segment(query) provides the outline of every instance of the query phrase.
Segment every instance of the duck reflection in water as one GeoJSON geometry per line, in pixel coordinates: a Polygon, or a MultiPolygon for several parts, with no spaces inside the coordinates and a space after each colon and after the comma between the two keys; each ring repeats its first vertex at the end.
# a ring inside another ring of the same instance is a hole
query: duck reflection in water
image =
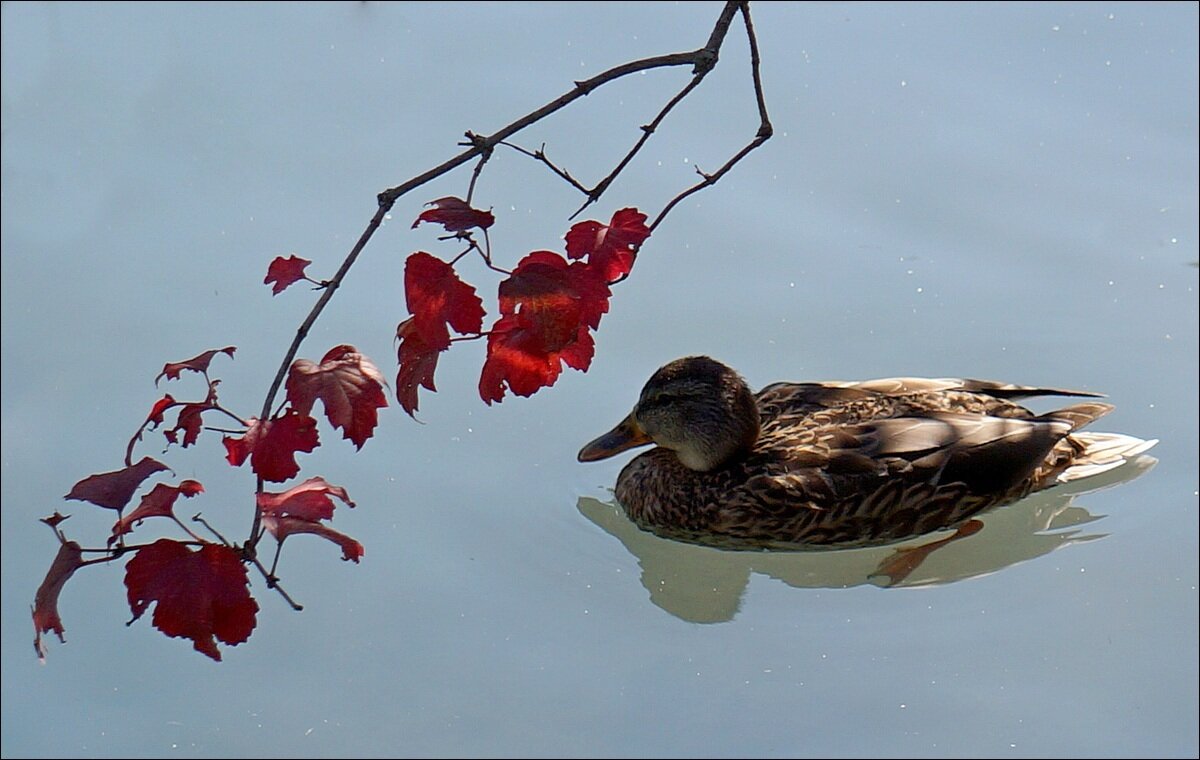
{"type": "Polygon", "coordinates": [[[750,571],[763,572],[800,587],[843,587],[865,583],[888,586],[933,584],[982,574],[1074,542],[1096,538],[1075,532],[1045,533],[1096,519],[1072,503],[1075,495],[1136,477],[1154,465],[1143,453],[1157,442],[1119,434],[1079,431],[1113,407],[1090,400],[1038,415],[1013,400],[1031,396],[1096,396],[1091,393],[959,379],[892,378],[855,383],[775,383],[754,395],[735,371],[707,357],[690,357],[666,364],[650,378],[631,414],[616,428],[585,446],[579,460],[594,461],[642,444],[658,444],[623,468],[615,489],[619,508],[584,498],[578,507],[588,518],[621,540],[642,562],[644,582],[658,605],[685,619],[713,622],[732,618],[750,571]],[[937,573],[917,572],[933,553],[969,560],[960,571],[937,562],[937,573]],[[844,549],[836,552],[732,552],[719,549],[821,549],[844,549]],[[969,552],[953,551],[958,544],[969,545],[969,552]]]}

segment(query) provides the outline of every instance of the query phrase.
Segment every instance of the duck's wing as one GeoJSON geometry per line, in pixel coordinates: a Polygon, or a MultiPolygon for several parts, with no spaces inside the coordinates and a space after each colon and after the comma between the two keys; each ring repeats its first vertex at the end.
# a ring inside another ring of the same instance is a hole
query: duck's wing
{"type": "MultiPolygon", "coordinates": [[[[780,417],[792,418],[826,410],[853,407],[870,409],[873,405],[883,414],[892,406],[892,400],[904,397],[912,399],[941,399],[930,407],[950,411],[958,407],[963,411],[993,411],[999,408],[990,399],[997,399],[1005,402],[1029,397],[1046,396],[1102,397],[1103,394],[1077,390],[1017,385],[977,379],[896,377],[861,381],[779,382],[766,386],[756,394],[756,400],[765,418],[780,417]]],[[[1031,413],[1022,416],[1035,416],[1031,413]]]]}
{"type": "Polygon", "coordinates": [[[890,396],[902,396],[925,393],[949,391],[961,391],[983,394],[997,398],[1015,399],[1039,396],[1061,396],[1102,397],[1103,394],[1085,391],[1029,386],[966,378],[932,378],[896,377],[850,382],[834,382],[827,384],[837,388],[849,388],[875,392],[890,396]]]}
{"type": "Polygon", "coordinates": [[[842,479],[845,487],[865,488],[868,480],[888,478],[937,486],[961,482],[973,494],[1001,494],[1020,486],[1051,458],[1051,453],[1068,434],[1112,409],[1107,405],[1089,401],[1029,419],[948,412],[931,412],[917,416],[898,416],[851,424],[817,426],[805,431],[805,445],[776,449],[777,461],[787,463],[776,472],[814,468],[835,481],[842,479]]]}

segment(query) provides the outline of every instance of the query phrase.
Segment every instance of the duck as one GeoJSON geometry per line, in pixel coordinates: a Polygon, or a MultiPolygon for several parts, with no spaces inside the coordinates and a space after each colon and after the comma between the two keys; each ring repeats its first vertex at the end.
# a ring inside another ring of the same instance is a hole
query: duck
{"type": "Polygon", "coordinates": [[[971,379],[898,377],[854,382],[776,382],[754,393],[741,374],[709,356],[687,356],[661,366],[645,384],[632,411],[611,430],[586,444],[577,455],[580,462],[600,461],[639,446],[654,445],[622,467],[614,488],[616,500],[636,526],[662,537],[730,549],[810,549],[879,546],[945,530],[974,533],[975,516],[1038,491],[1121,467],[1158,442],[1121,434],[1080,431],[1115,407],[1088,399],[1039,415],[1017,401],[1042,396],[1100,398],[1103,394],[971,379]]]}

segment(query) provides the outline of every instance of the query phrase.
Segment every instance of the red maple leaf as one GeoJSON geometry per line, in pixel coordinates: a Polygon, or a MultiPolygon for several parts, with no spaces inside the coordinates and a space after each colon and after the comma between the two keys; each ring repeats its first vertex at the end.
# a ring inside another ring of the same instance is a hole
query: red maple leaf
{"type": "Polygon", "coordinates": [[[103,507],[122,511],[139,485],[149,476],[160,471],[169,470],[167,466],[149,457],[145,457],[136,464],[117,471],[92,475],[76,483],[64,498],[87,501],[103,507]]]}
{"type": "Polygon", "coordinates": [[[609,288],[594,268],[581,262],[569,264],[561,255],[547,251],[537,251],[526,256],[499,287],[499,303],[502,316],[489,331],[488,352],[479,384],[481,397],[488,403],[503,400],[505,385],[517,395],[528,396],[542,387],[552,385],[561,373],[562,361],[579,370],[587,370],[594,353],[594,343],[588,329],[598,327],[601,316],[608,308],[609,288]]]}
{"type": "Polygon", "coordinates": [[[423,222],[439,223],[449,232],[463,232],[474,227],[478,227],[485,230],[495,222],[494,215],[489,211],[484,211],[471,208],[465,201],[456,197],[447,197],[425,204],[434,207],[421,213],[413,223],[412,228],[416,227],[423,222]]]}
{"type": "Polygon", "coordinates": [[[626,208],[615,212],[608,226],[591,220],[574,224],[565,237],[568,257],[578,259],[587,256],[589,264],[597,268],[606,282],[610,283],[628,274],[631,270],[639,247],[651,233],[645,223],[647,216],[634,208],[626,208]]]}
{"type": "Polygon", "coordinates": [[[539,326],[532,324],[522,314],[501,316],[488,335],[488,353],[481,375],[479,386],[481,398],[489,404],[503,400],[505,386],[519,396],[530,396],[542,387],[553,385],[561,373],[561,365],[563,361],[575,369],[586,371],[594,354],[594,343],[586,325],[578,324],[574,338],[555,350],[547,350],[544,336],[539,326]]]}
{"type": "Polygon", "coordinates": [[[269,265],[268,272],[264,280],[264,284],[271,284],[273,281],[272,294],[277,295],[291,285],[298,281],[307,279],[304,270],[312,261],[292,255],[286,259],[278,255],[269,265]]]}
{"type": "Polygon", "coordinates": [[[215,639],[234,646],[248,639],[256,624],[257,604],[249,593],[247,572],[236,550],[221,545],[208,544],[193,552],[184,544],[168,539],[160,539],[139,551],[126,565],[125,583],[133,620],[139,619],[152,602],[156,603],[153,618],[153,625],[169,637],[190,637],[196,650],[216,660],[222,660],[215,639]]]}
{"type": "MultiPolygon", "coordinates": [[[[67,541],[62,544],[46,576],[36,593],[32,614],[35,630],[35,649],[41,661],[45,662],[46,648],[41,634],[53,631],[61,642],[65,642],[63,625],[57,609],[58,598],[65,583],[83,563],[81,547],[77,542],[67,541]]],[[[62,517],[56,513],[55,517],[62,517]]]]}
{"type": "Polygon", "coordinates": [[[412,417],[418,408],[418,385],[435,392],[434,377],[440,351],[432,348],[424,341],[415,327],[414,318],[409,318],[397,326],[397,338],[400,342],[397,351],[397,358],[399,367],[396,382],[396,396],[403,409],[412,417]]]}
{"type": "Polygon", "coordinates": [[[336,428],[342,428],[344,437],[360,448],[371,435],[378,422],[377,409],[389,405],[383,390],[385,383],[384,378],[372,361],[351,345],[339,345],[327,352],[319,365],[305,359],[297,359],[290,367],[286,383],[287,397],[295,411],[303,415],[309,414],[316,399],[322,400],[329,423],[336,428]]]}
{"type": "Polygon", "coordinates": [[[253,471],[266,481],[281,482],[293,477],[300,471],[294,457],[297,452],[312,452],[319,444],[319,438],[314,418],[291,411],[281,417],[263,422],[255,418],[250,418],[250,427],[241,438],[224,437],[223,442],[227,451],[227,461],[234,466],[241,466],[249,457],[253,471]]]}
{"type": "Polygon", "coordinates": [[[364,551],[359,542],[320,523],[319,521],[332,519],[335,505],[330,497],[335,496],[351,507],[355,506],[343,488],[329,484],[323,478],[314,477],[282,493],[260,493],[256,500],[263,518],[263,525],[281,544],[285,538],[293,533],[312,533],[337,543],[343,549],[343,559],[358,562],[364,551]]]}
{"type": "Polygon", "coordinates": [[[224,348],[205,351],[197,356],[185,361],[165,364],[163,370],[155,379],[155,385],[164,375],[169,380],[178,379],[182,370],[189,370],[205,374],[211,361],[218,353],[224,353],[232,357],[237,348],[232,345],[224,348]]]}
{"type": "Polygon", "coordinates": [[[291,516],[312,521],[332,518],[335,505],[330,497],[336,497],[352,508],[356,505],[349,498],[344,488],[332,485],[320,477],[313,477],[283,492],[261,492],[256,496],[257,505],[264,515],[279,516],[291,516]]]}
{"type": "Polygon", "coordinates": [[[159,483],[142,498],[138,506],[129,514],[119,519],[113,526],[112,533],[107,543],[111,545],[121,536],[132,531],[134,523],[139,523],[142,519],[153,516],[174,517],[173,506],[177,498],[181,495],[189,498],[204,491],[202,484],[194,480],[184,480],[177,487],[159,483]]]}
{"type": "Polygon", "coordinates": [[[405,269],[405,289],[407,306],[415,321],[415,325],[425,342],[433,349],[444,350],[450,346],[448,324],[461,334],[480,333],[485,312],[474,287],[461,281],[451,265],[425,252],[416,252],[407,257],[405,269]]]}
{"type": "Polygon", "coordinates": [[[577,326],[582,323],[593,329],[597,329],[602,315],[608,311],[611,292],[598,270],[588,264],[578,262],[569,264],[561,255],[548,251],[536,251],[523,258],[508,278],[499,284],[499,307],[502,315],[523,314],[541,327],[547,350],[554,351],[574,338],[577,326]]]}

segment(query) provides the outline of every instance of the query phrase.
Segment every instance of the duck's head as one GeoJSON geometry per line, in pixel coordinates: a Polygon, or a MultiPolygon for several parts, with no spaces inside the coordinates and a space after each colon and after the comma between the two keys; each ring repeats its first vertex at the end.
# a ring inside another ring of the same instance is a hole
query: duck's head
{"type": "Polygon", "coordinates": [[[708,471],[749,452],[759,435],[759,415],[754,396],[744,380],[731,368],[706,356],[695,356],[675,360],[657,370],[645,385],[632,412],[612,430],[586,445],[578,454],[579,461],[588,462],[606,458],[633,447],[652,443],[674,452],[681,463],[692,470],[708,471]]]}

